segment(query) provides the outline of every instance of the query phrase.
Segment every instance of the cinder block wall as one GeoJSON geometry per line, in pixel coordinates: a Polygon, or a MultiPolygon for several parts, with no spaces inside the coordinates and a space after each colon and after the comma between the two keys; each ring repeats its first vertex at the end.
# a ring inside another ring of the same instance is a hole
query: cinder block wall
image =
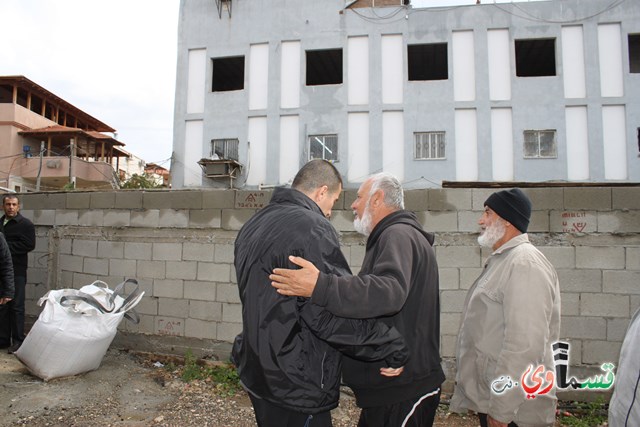
{"type": "MultiPolygon", "coordinates": [[[[233,263],[233,242],[241,225],[269,200],[270,192],[225,190],[131,191],[103,192],[35,193],[21,195],[22,213],[37,225],[37,247],[31,254],[27,294],[29,316],[40,313],[36,301],[50,289],[80,287],[97,279],[114,286],[126,277],[136,278],[146,293],[137,310],[142,316],[138,326],[123,321],[117,344],[132,347],[149,347],[157,351],[181,351],[187,347],[226,356],[234,336],[241,331],[241,311],[233,263]]],[[[534,212],[529,232],[531,239],[548,257],[558,270],[562,292],[562,338],[571,343],[571,366],[592,366],[608,361],[617,362],[620,345],[631,315],[640,304],[640,187],[525,188],[533,202],[534,212]]],[[[477,245],[477,220],[492,189],[430,189],[406,191],[406,207],[416,213],[426,229],[436,233],[436,252],[440,269],[442,355],[449,363],[453,357],[461,310],[466,292],[480,272],[488,252],[477,245]]],[[[355,273],[359,270],[365,252],[364,239],[353,231],[350,205],[355,198],[355,191],[346,191],[336,205],[331,221],[341,233],[344,252],[355,273]]]]}

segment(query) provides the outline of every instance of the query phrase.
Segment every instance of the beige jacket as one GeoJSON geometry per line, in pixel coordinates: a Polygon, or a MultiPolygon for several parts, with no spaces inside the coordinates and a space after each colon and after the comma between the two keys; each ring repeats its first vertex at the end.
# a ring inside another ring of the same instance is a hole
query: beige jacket
{"type": "MultiPolygon", "coordinates": [[[[549,372],[555,373],[552,346],[559,339],[560,323],[560,289],[556,271],[543,254],[530,243],[526,233],[512,239],[492,253],[485,263],[484,270],[469,290],[466,298],[456,351],[457,363],[456,386],[451,402],[451,410],[464,413],[468,409],[489,415],[496,420],[508,423],[513,421],[521,427],[550,425],[554,424],[556,404],[555,386],[548,392],[527,396],[521,382],[524,373],[533,366],[524,383],[530,387],[536,383],[531,375],[539,365],[543,365],[542,378],[549,372]],[[510,381],[509,387],[503,387],[510,381]]],[[[552,382],[546,380],[538,392],[552,382]]]]}

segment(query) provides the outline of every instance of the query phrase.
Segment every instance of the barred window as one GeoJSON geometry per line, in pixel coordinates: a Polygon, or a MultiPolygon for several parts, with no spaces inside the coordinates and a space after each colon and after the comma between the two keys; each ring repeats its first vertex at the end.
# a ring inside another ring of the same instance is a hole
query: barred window
{"type": "Polygon", "coordinates": [[[418,132],[414,133],[415,137],[415,159],[445,159],[445,132],[418,132]]]}
{"type": "Polygon", "coordinates": [[[310,160],[315,159],[322,159],[332,161],[337,161],[338,159],[337,151],[338,147],[338,139],[337,135],[333,135],[313,135],[309,136],[309,146],[310,160]]]}
{"type": "Polygon", "coordinates": [[[237,139],[215,139],[211,141],[211,150],[210,157],[213,159],[222,159],[239,160],[238,152],[239,140],[237,139]]]}
{"type": "Polygon", "coordinates": [[[557,158],[556,130],[526,130],[524,133],[524,158],[557,158]]]}

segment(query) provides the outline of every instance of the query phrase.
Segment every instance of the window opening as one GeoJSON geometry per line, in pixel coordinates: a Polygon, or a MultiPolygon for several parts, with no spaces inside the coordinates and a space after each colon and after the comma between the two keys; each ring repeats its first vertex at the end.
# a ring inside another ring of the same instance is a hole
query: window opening
{"type": "Polygon", "coordinates": [[[407,49],[408,55],[408,80],[413,81],[444,80],[448,79],[448,60],[447,43],[436,43],[434,44],[428,44],[408,45],[407,49]]]}
{"type": "Polygon", "coordinates": [[[338,143],[337,135],[311,135],[309,138],[309,146],[310,160],[317,159],[322,159],[332,161],[337,161],[338,159],[337,153],[338,143]]]}
{"type": "Polygon", "coordinates": [[[437,131],[439,132],[420,132],[414,133],[415,139],[415,159],[445,159],[445,132],[437,131]]]}
{"type": "Polygon", "coordinates": [[[211,149],[210,158],[215,160],[220,159],[227,159],[239,161],[238,153],[239,141],[238,139],[215,139],[211,141],[211,149]]]}
{"type": "Polygon", "coordinates": [[[13,86],[9,85],[3,85],[0,85],[0,103],[12,103],[13,101],[13,86]]]}
{"type": "Polygon", "coordinates": [[[343,58],[342,49],[329,49],[327,50],[312,50],[306,51],[306,86],[320,85],[343,84],[343,58]]]}
{"type": "Polygon", "coordinates": [[[212,60],[213,67],[212,78],[212,91],[215,92],[240,90],[244,89],[244,76],[245,60],[244,56],[235,56],[237,57],[214,58],[212,60]]]}
{"type": "Polygon", "coordinates": [[[526,130],[524,133],[524,158],[556,158],[557,154],[556,131],[554,130],[526,130]]]}
{"type": "Polygon", "coordinates": [[[550,39],[535,39],[515,40],[516,74],[519,77],[556,76],[555,47],[555,38],[550,39]]]}
{"type": "Polygon", "coordinates": [[[628,34],[629,65],[630,71],[632,73],[640,73],[640,34],[628,34]]]}

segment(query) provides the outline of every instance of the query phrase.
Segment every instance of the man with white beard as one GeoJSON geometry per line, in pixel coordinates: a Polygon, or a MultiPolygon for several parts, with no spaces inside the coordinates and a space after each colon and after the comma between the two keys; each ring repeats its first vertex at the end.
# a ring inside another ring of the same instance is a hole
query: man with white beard
{"type": "Polygon", "coordinates": [[[455,391],[451,401],[450,410],[458,412],[470,410],[477,412],[482,427],[511,426],[550,426],[554,425],[557,400],[553,378],[554,364],[552,345],[559,339],[560,321],[560,289],[556,271],[544,255],[529,242],[527,231],[532,209],[530,200],[519,188],[493,193],[485,202],[485,209],[478,222],[481,228],[478,244],[493,250],[486,262],[483,271],[468,292],[463,310],[461,327],[458,337],[456,353],[457,370],[455,391]],[[532,393],[531,377],[544,382],[532,393]],[[530,370],[530,376],[525,375],[530,370]]]}
{"type": "Polygon", "coordinates": [[[396,369],[386,368],[383,362],[373,363],[344,357],[342,373],[344,381],[354,391],[357,405],[362,408],[358,427],[420,427],[432,425],[439,402],[440,386],[444,379],[439,352],[440,318],[438,269],[433,247],[434,235],[424,231],[413,213],[404,210],[403,190],[399,181],[390,174],[381,173],[371,177],[362,184],[351,207],[355,213],[354,227],[358,232],[368,237],[365,256],[358,276],[340,276],[319,272],[312,263],[298,257],[290,257],[290,261],[302,267],[298,270],[276,269],[270,278],[281,295],[312,297],[311,301],[338,316],[356,318],[376,318],[399,331],[410,350],[409,360],[403,368],[396,369]],[[392,377],[386,376],[400,372],[400,376],[392,377]]]}

